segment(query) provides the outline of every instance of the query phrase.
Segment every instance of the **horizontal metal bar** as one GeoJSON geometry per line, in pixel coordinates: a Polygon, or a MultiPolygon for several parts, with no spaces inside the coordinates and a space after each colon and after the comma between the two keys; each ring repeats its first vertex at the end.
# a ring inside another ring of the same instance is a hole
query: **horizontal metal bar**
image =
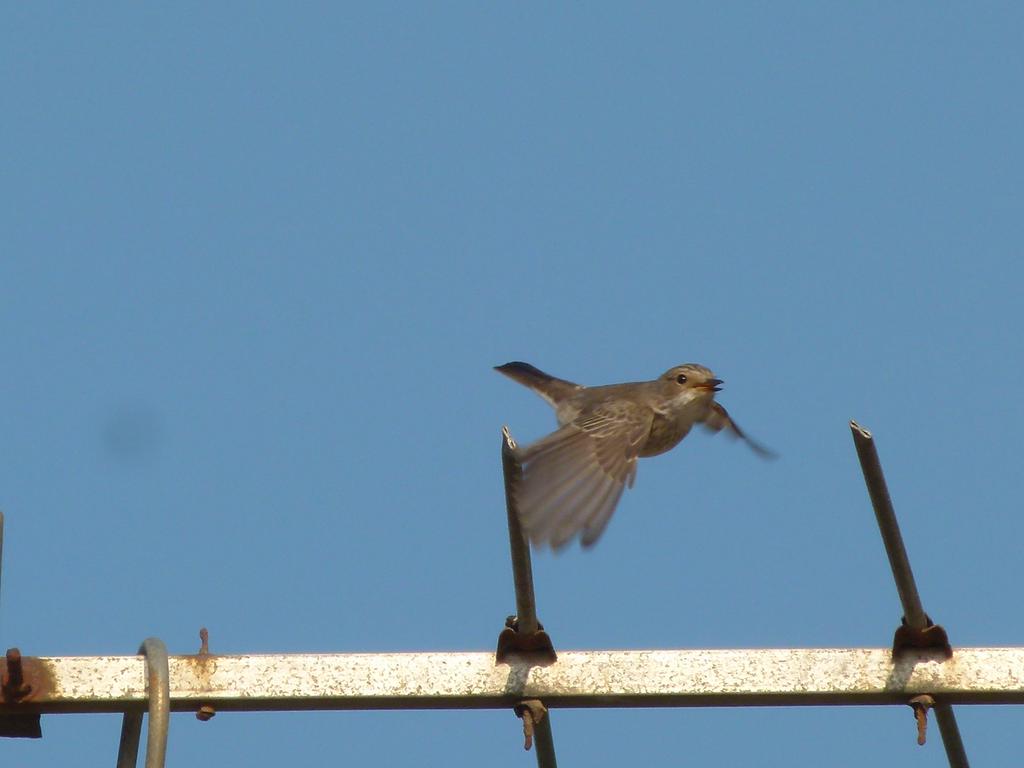
{"type": "MultiPolygon", "coordinates": [[[[841,705],[906,703],[910,697],[927,692],[942,704],[1024,703],[1024,648],[963,648],[947,661],[939,652],[908,653],[893,662],[890,649],[801,649],[592,651],[562,652],[555,663],[542,666],[516,655],[507,663],[495,663],[492,653],[307,654],[173,656],[169,659],[171,710],[192,711],[204,704],[223,710],[509,708],[522,699],[540,699],[547,707],[592,707],[841,705]]],[[[24,658],[25,679],[33,688],[20,704],[0,703],[0,712],[113,712],[146,707],[146,664],[141,656],[24,658]]]]}

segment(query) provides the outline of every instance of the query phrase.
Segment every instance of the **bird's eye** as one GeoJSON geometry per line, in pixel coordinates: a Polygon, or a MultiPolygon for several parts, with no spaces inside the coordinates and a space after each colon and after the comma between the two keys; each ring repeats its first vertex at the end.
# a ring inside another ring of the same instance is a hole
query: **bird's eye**
{"type": "Polygon", "coordinates": [[[681,384],[685,384],[687,382],[687,378],[685,374],[679,374],[676,378],[677,383],[681,384]]]}

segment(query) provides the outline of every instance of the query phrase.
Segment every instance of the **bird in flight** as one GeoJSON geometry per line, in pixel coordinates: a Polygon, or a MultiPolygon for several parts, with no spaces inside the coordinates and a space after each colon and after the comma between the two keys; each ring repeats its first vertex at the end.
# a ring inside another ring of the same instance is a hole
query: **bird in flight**
{"type": "Polygon", "coordinates": [[[522,523],[532,543],[560,549],[579,534],[582,546],[591,547],[602,534],[625,488],[634,485],[637,458],[664,454],[680,442],[697,422],[713,432],[724,430],[745,441],[760,456],[770,458],[775,454],[746,435],[714,398],[723,383],[706,367],[692,363],[673,367],[653,381],[587,387],[552,376],[524,362],[509,362],[494,369],[536,392],[554,408],[559,426],[557,431],[515,451],[523,473],[513,492],[522,523]]]}

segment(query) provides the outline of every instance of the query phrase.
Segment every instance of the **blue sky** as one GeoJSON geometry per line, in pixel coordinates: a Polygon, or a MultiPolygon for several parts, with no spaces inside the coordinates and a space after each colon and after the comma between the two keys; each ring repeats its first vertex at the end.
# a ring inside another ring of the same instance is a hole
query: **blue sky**
{"type": "MultiPolygon", "coordinates": [[[[926,608],[959,645],[1020,645],[1024,632],[1018,605],[1024,535],[1018,488],[1024,376],[1020,330],[1024,220],[1024,13],[1015,5],[676,4],[547,6],[540,4],[6,5],[0,32],[3,103],[0,233],[0,506],[7,515],[0,640],[31,655],[126,654],[155,634],[175,653],[194,652],[205,624],[215,653],[491,649],[513,602],[498,447],[503,422],[524,442],[554,426],[547,405],[490,368],[520,358],[568,379],[595,384],[651,378],[678,362],[703,362],[727,382],[719,399],[748,432],[782,455],[768,463],[721,435],[695,434],[670,454],[645,461],[598,547],[534,557],[539,612],[558,648],[887,646],[901,613],[846,424],[853,417],[874,431],[926,608]]],[[[555,711],[556,746],[562,764],[944,764],[939,738],[919,749],[909,708],[555,711]]],[[[206,725],[180,714],[171,721],[169,764],[533,765],[510,711],[222,714],[206,725]]],[[[6,765],[110,764],[120,724],[116,716],[45,717],[43,741],[0,743],[6,765]]],[[[977,764],[1005,764],[1018,754],[1013,708],[958,708],[968,753],[977,764]]]]}

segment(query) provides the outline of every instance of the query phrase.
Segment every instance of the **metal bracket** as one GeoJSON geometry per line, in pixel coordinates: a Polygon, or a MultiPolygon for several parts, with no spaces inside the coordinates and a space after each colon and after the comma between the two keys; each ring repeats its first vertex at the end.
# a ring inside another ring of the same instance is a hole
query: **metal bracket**
{"type": "Polygon", "coordinates": [[[917,629],[909,625],[905,617],[902,620],[901,625],[895,632],[893,642],[893,658],[897,659],[902,653],[920,650],[933,650],[940,651],[948,661],[954,655],[945,630],[942,626],[933,623],[927,615],[925,615],[926,624],[922,629],[917,629]]]}
{"type": "MultiPolygon", "coordinates": [[[[5,668],[0,679],[0,697],[6,703],[17,703],[22,701],[32,692],[33,687],[25,681],[21,654],[19,648],[11,648],[6,651],[5,668]]],[[[27,738],[41,738],[41,722],[39,713],[18,713],[0,716],[0,737],[27,738]]]]}
{"type": "Polygon", "coordinates": [[[496,652],[496,663],[503,663],[507,661],[509,654],[515,653],[533,655],[540,663],[549,664],[557,662],[557,656],[550,638],[541,623],[537,622],[537,630],[531,633],[520,633],[518,618],[510,615],[506,620],[505,627],[499,635],[496,652]]]}

